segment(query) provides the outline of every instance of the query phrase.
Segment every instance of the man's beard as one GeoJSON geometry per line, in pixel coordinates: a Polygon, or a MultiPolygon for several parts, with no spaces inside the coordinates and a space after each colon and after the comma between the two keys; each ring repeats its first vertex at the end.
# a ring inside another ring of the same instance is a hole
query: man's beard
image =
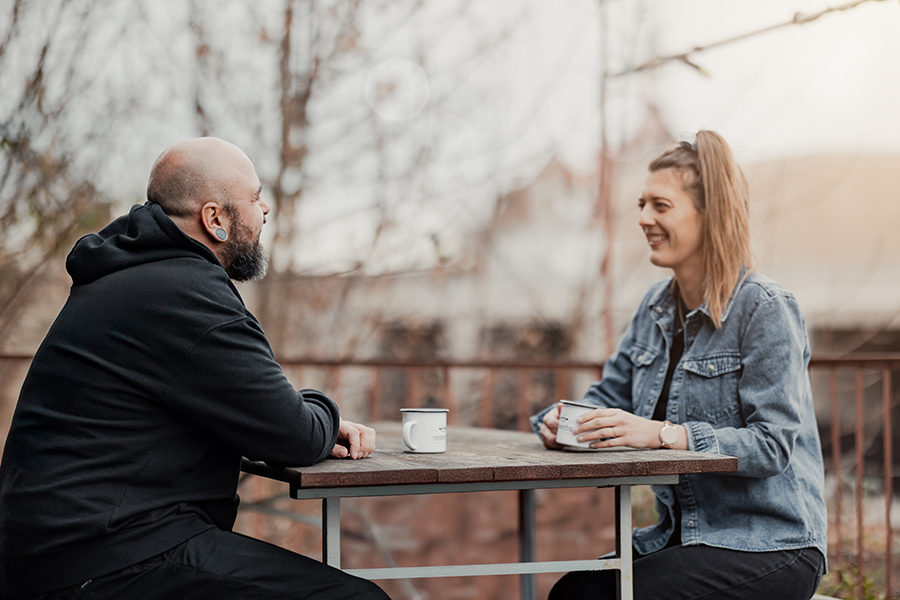
{"type": "Polygon", "coordinates": [[[258,235],[254,240],[251,230],[237,219],[232,218],[232,238],[227,242],[223,251],[223,266],[230,279],[240,282],[261,279],[267,273],[268,260],[258,235]]]}

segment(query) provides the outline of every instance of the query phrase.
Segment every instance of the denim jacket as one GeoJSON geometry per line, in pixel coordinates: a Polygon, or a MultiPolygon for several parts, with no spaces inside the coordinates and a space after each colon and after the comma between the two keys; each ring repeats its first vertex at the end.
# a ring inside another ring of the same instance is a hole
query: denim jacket
{"type": "MultiPolygon", "coordinates": [[[[663,549],[674,531],[674,497],[680,505],[682,545],[705,545],[745,551],[764,551],[816,547],[827,557],[827,518],[823,487],[823,461],[807,368],[811,352],[804,320],[795,298],[777,283],[756,273],[743,276],[735,288],[718,329],[714,327],[705,304],[687,315],[685,322],[685,350],[671,381],[666,419],[686,427],[690,451],[727,454],[739,459],[737,472],[681,475],[678,485],[653,486],[659,520],[656,525],[634,530],[633,544],[640,555],[663,549]]],[[[605,364],[602,380],[590,386],[583,401],[600,406],[620,408],[646,418],[652,416],[666,376],[676,306],[670,280],[655,284],[644,298],[615,354],[605,364]]],[[[549,407],[530,419],[536,433],[549,407]]]]}

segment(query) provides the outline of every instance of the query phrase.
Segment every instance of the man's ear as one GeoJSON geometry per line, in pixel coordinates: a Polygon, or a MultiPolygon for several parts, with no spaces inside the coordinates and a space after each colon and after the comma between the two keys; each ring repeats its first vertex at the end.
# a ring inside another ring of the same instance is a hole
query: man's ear
{"type": "Polygon", "coordinates": [[[203,228],[215,242],[223,242],[228,239],[229,219],[224,209],[220,204],[211,201],[204,204],[201,208],[200,214],[203,228]]]}

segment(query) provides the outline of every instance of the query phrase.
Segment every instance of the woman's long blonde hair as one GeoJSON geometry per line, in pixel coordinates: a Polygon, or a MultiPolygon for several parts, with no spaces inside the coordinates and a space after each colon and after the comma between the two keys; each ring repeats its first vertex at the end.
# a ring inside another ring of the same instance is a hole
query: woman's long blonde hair
{"type": "Polygon", "coordinates": [[[704,272],[704,296],[713,324],[718,328],[732,292],[740,276],[742,267],[748,270],[752,269],[752,260],[749,233],[749,190],[742,171],[735,161],[728,143],[717,132],[702,130],[697,133],[696,142],[681,142],[652,161],[648,167],[651,172],[672,168],[678,172],[686,190],[691,196],[695,207],[701,215],[703,240],[701,249],[704,272]]]}

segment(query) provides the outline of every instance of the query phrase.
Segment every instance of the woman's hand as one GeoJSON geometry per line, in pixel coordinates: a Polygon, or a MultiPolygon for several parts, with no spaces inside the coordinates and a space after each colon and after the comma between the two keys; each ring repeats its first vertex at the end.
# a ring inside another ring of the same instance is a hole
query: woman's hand
{"type": "MultiPolygon", "coordinates": [[[[591,441],[591,448],[600,448],[626,446],[636,448],[661,448],[659,435],[664,423],[640,417],[621,409],[599,408],[583,414],[578,419],[579,424],[573,431],[579,441],[591,441]]],[[[687,449],[687,434],[684,426],[676,425],[678,437],[672,448],[687,449]]]]}
{"type": "Polygon", "coordinates": [[[557,443],[556,439],[559,423],[561,404],[557,404],[555,408],[546,413],[542,420],[540,430],[541,440],[546,448],[555,449],[563,448],[561,444],[557,443]]]}

